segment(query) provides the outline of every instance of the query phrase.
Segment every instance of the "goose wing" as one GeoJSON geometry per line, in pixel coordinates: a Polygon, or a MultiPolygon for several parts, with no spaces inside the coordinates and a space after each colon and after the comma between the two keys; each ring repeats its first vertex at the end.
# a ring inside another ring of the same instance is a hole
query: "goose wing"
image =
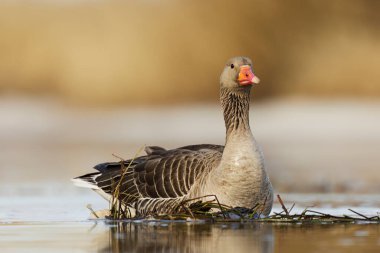
{"type": "MultiPolygon", "coordinates": [[[[223,150],[224,146],[206,144],[200,145],[192,145],[170,150],[155,146],[147,147],[146,149],[147,155],[124,161],[123,163],[117,162],[100,164],[94,167],[100,172],[85,175],[79,178],[87,181],[95,185],[108,194],[114,195],[116,188],[118,192],[118,198],[125,204],[134,207],[138,204],[142,209],[141,201],[147,201],[151,204],[160,200],[181,199],[187,194],[196,181],[202,174],[206,174],[219,163],[223,150]]],[[[148,208],[145,203],[143,208],[148,208]]]]}

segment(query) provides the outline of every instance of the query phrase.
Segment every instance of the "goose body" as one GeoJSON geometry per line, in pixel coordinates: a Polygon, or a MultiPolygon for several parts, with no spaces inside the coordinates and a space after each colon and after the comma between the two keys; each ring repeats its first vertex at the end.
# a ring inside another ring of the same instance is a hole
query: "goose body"
{"type": "Polygon", "coordinates": [[[95,166],[96,172],[84,175],[73,179],[78,186],[91,188],[106,197],[110,197],[115,188],[115,184],[119,184],[119,201],[129,208],[134,210],[137,216],[141,216],[151,213],[167,214],[173,212],[183,200],[210,195],[216,195],[220,203],[233,207],[237,206],[251,208],[258,204],[263,205],[263,214],[268,215],[272,209],[273,195],[272,187],[266,172],[263,155],[252,134],[249,123],[249,98],[252,84],[258,83],[258,78],[252,73],[252,61],[245,57],[235,57],[228,61],[220,77],[221,89],[220,95],[226,128],[226,139],[225,146],[208,144],[191,145],[169,150],[156,146],[145,147],[146,155],[120,162],[101,163],[95,166]]]}

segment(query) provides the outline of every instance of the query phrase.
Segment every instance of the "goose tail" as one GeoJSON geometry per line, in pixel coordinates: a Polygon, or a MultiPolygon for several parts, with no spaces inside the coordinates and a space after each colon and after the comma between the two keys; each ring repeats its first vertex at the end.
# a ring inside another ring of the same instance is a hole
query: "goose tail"
{"type": "Polygon", "coordinates": [[[101,189],[97,186],[95,179],[99,176],[102,174],[100,173],[91,173],[89,174],[88,174],[74,178],[71,179],[75,186],[83,188],[97,189],[101,189]]]}
{"type": "Polygon", "coordinates": [[[101,196],[108,201],[111,199],[111,195],[102,190],[97,184],[95,180],[97,177],[101,175],[101,173],[91,173],[79,177],[73,178],[71,180],[75,186],[82,188],[92,189],[93,190],[101,196]]]}

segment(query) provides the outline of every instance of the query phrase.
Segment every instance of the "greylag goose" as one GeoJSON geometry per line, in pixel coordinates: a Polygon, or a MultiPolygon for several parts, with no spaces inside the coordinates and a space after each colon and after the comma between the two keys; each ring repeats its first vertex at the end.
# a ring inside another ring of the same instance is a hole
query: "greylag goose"
{"type": "Polygon", "coordinates": [[[233,207],[242,207],[251,208],[258,204],[263,206],[262,213],[267,216],[271,211],[273,200],[273,194],[272,187],[265,168],[263,155],[252,134],[249,123],[249,113],[250,93],[252,85],[259,83],[259,79],[253,74],[251,59],[244,57],[234,57],[227,62],[220,77],[220,98],[223,111],[226,130],[225,146],[207,144],[191,145],[169,150],[156,146],[150,146],[145,148],[146,155],[119,162],[110,162],[99,164],[94,167],[97,172],[84,175],[73,179],[78,186],[91,188],[104,196],[111,196],[116,182],[119,187],[119,201],[137,215],[142,216],[152,213],[167,214],[173,212],[183,200],[210,195],[216,195],[220,203],[233,207]]]}

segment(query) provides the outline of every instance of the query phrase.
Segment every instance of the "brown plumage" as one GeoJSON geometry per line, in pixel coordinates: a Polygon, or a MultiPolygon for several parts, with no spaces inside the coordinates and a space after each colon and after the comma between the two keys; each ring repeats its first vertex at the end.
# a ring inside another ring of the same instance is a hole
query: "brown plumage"
{"type": "Polygon", "coordinates": [[[264,214],[269,214],[272,206],[272,188],[264,166],[263,156],[252,135],[249,124],[249,97],[252,84],[259,81],[251,71],[252,63],[247,57],[237,57],[228,61],[221,76],[221,100],[226,127],[226,147],[218,145],[205,144],[185,146],[175,149],[169,150],[156,146],[145,147],[146,155],[125,161],[123,165],[117,162],[100,164],[94,167],[98,172],[84,175],[74,179],[80,186],[92,188],[104,195],[112,195],[116,185],[120,188],[119,200],[126,206],[135,210],[137,215],[145,215],[153,212],[162,214],[173,212],[180,202],[186,199],[212,194],[217,196],[223,204],[234,206],[253,207],[257,202],[265,205],[264,214]]]}

